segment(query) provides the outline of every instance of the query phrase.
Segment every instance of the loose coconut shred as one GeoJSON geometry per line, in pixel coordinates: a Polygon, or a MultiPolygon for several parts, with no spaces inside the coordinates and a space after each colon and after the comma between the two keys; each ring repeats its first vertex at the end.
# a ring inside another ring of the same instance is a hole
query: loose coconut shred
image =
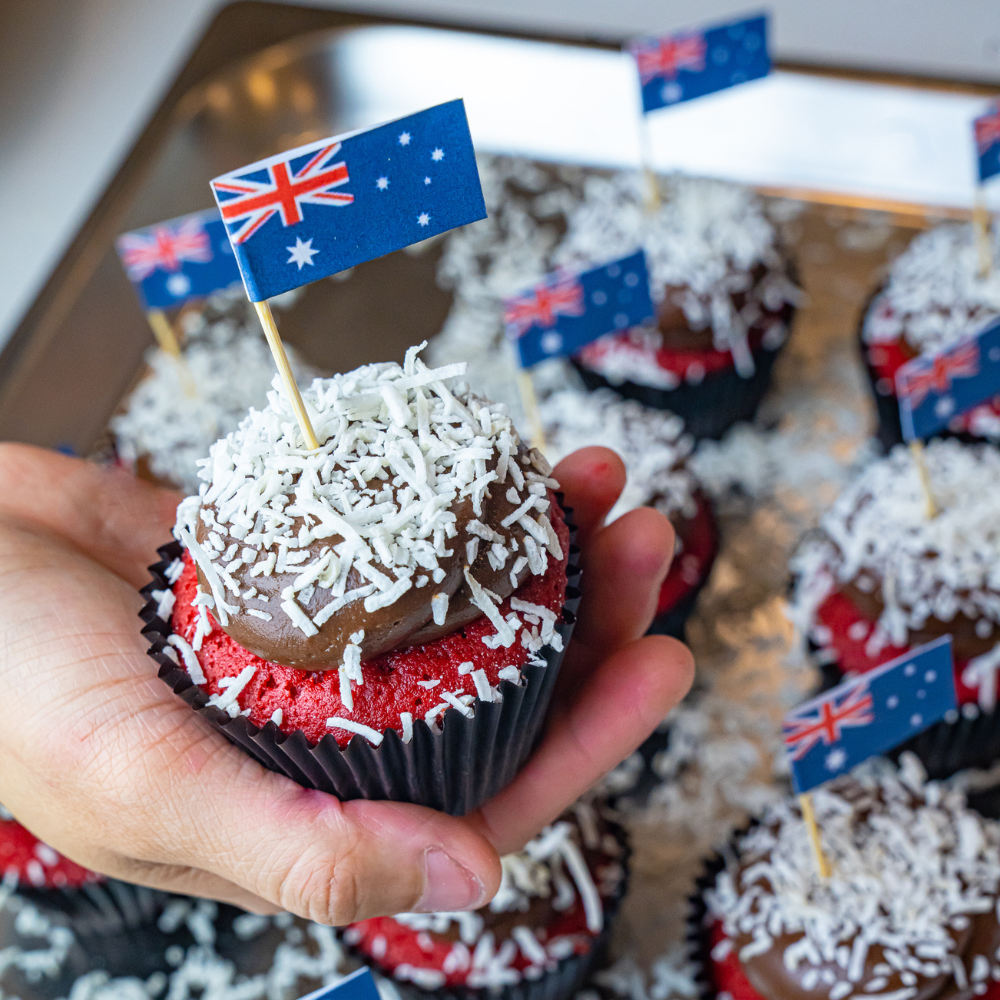
{"type": "MultiPolygon", "coordinates": [[[[223,627],[245,610],[233,602],[241,593],[232,573],[237,566],[253,565],[253,574],[297,573],[279,602],[269,602],[266,614],[283,616],[308,637],[348,601],[361,600],[367,613],[390,606],[413,587],[428,587],[428,601],[439,616],[446,608],[433,587],[445,577],[438,560],[454,554],[448,543],[458,532],[453,505],[468,499],[478,519],[487,490],[501,488],[517,507],[504,521],[524,528],[523,553],[505,552],[515,572],[546,573],[549,554],[561,560],[563,551],[548,517],[547,491],[557,486],[541,454],[518,452],[520,440],[503,406],[481,401],[466,390],[451,391],[445,382],[466,372],[464,363],[430,370],[419,357],[423,345],[408,349],[403,367],[393,363],[371,365],[328,379],[318,379],[302,394],[321,447],[313,452],[306,446],[290,405],[276,379],[264,410],[251,410],[237,431],[218,441],[202,464],[200,494],[181,503],[174,533],[190,552],[211,592],[200,597],[223,627]],[[329,590],[329,600],[311,619],[303,606],[317,588],[329,590]],[[199,517],[209,529],[203,544],[195,538],[199,517]],[[367,582],[347,591],[351,570],[367,582]],[[329,547],[313,544],[335,535],[343,540],[329,547]]],[[[494,596],[465,570],[474,605],[497,626],[498,635],[483,640],[510,646],[521,624],[501,619],[494,596]]],[[[360,683],[359,649],[348,645],[343,668],[360,683]]],[[[493,535],[474,518],[467,527],[474,534],[493,535]]],[[[361,643],[362,631],[350,641],[361,643]]]]}

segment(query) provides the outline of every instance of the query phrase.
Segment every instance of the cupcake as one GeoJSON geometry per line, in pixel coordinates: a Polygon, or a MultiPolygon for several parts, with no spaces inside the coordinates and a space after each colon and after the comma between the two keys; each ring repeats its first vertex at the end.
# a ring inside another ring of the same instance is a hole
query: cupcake
{"type": "Polygon", "coordinates": [[[572,268],[590,267],[642,247],[646,253],[657,317],[650,325],[606,335],[584,348],[575,359],[588,388],[609,385],[623,395],[653,407],[671,410],[683,418],[687,431],[697,438],[718,437],[735,421],[752,419],[768,386],[774,360],[788,336],[794,310],[801,297],[789,263],[759,199],[748,189],[720,182],[677,177],[670,178],[662,207],[652,216],[644,207],[638,174],[588,178],[582,203],[569,213],[567,233],[554,255],[554,263],[572,268]]]}
{"type": "Polygon", "coordinates": [[[693,440],[685,434],[683,421],[671,413],[651,410],[632,400],[623,400],[610,390],[602,389],[589,394],[567,389],[551,394],[540,403],[545,432],[547,457],[554,462],[583,446],[600,445],[614,450],[626,464],[626,486],[609,516],[610,521],[640,506],[651,506],[668,516],[676,532],[675,557],[661,590],[651,632],[684,639],[684,625],[709,574],[718,549],[718,532],[709,501],[685,461],[693,449],[693,440]]]}
{"type": "Polygon", "coordinates": [[[314,383],[303,394],[321,448],[307,449],[285,395],[275,388],[264,410],[252,410],[237,430],[216,443],[202,466],[203,487],[178,507],[175,545],[163,548],[143,613],[162,677],[227,736],[267,765],[304,784],[348,798],[391,798],[464,814],[510,782],[538,737],[579,594],[570,581],[571,532],[545,458],[523,446],[504,409],[444,383],[464,368],[428,369],[411,347],[403,364],[370,365],[314,383]]]}
{"type": "Polygon", "coordinates": [[[903,1000],[986,997],[999,995],[1000,824],[970,811],[961,792],[929,782],[912,756],[899,770],[881,759],[812,793],[824,851],[834,870],[830,879],[821,879],[797,802],[792,797],[769,809],[755,826],[738,836],[702,880],[702,893],[695,901],[691,927],[704,996],[732,997],[736,1000],[785,1000],[807,996],[819,1000],[876,997],[903,1000]]]}
{"type": "Polygon", "coordinates": [[[4,807],[0,805],[0,876],[5,887],[12,889],[43,911],[66,918],[74,931],[83,936],[118,932],[151,922],[162,908],[166,895],[158,891],[108,878],[85,868],[58,853],[19,824],[4,807]]]}
{"type": "MultiPolygon", "coordinates": [[[[979,275],[979,253],[972,225],[948,223],[919,234],[891,267],[887,279],[872,297],[863,315],[860,332],[861,344],[876,401],[878,413],[878,439],[886,450],[903,440],[895,384],[896,372],[904,363],[923,354],[947,348],[1000,315],[1000,251],[995,238],[992,242],[994,265],[988,276],[979,275]]],[[[1000,442],[1000,396],[952,420],[947,429],[954,434],[1000,442]]]]}
{"type": "Polygon", "coordinates": [[[830,683],[865,672],[945,634],[952,635],[960,719],[941,722],[916,738],[912,746],[937,777],[962,767],[988,766],[1000,755],[1000,717],[997,713],[997,672],[1000,667],[1000,510],[997,488],[1000,478],[1000,453],[990,445],[966,445],[954,440],[934,440],[923,451],[938,515],[930,519],[917,468],[908,450],[898,445],[887,457],[873,462],[822,517],[817,535],[806,540],[791,561],[796,578],[791,613],[801,632],[812,642],[830,683]]]}
{"type": "MultiPolygon", "coordinates": [[[[193,493],[199,488],[198,461],[206,457],[213,442],[236,428],[250,407],[263,407],[274,375],[274,361],[241,285],[237,288],[240,300],[225,292],[212,297],[199,312],[187,312],[182,319],[187,338],[182,351],[186,367],[161,350],[154,348],[146,354],[146,373],[108,424],[117,458],[146,479],[193,493]]],[[[315,375],[291,346],[285,346],[298,383],[305,384],[315,375]]]]}
{"type": "Polygon", "coordinates": [[[403,997],[420,998],[433,994],[455,997],[499,996],[507,1000],[538,998],[554,1000],[571,997],[602,954],[627,883],[627,851],[622,830],[608,822],[592,804],[579,803],[516,853],[502,857],[502,881],[496,896],[487,906],[472,912],[412,913],[364,920],[345,929],[344,940],[363,961],[391,980],[403,997]]]}

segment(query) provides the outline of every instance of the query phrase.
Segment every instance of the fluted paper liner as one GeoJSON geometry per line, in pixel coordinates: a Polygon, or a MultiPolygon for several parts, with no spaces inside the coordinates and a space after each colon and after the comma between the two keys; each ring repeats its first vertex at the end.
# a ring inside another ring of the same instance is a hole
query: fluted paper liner
{"type": "Polygon", "coordinates": [[[471,812],[510,783],[540,740],[545,716],[563,656],[570,640],[580,600],[578,556],[571,508],[562,508],[571,534],[563,621],[555,627],[563,642],[562,652],[545,645],[537,655],[545,661],[545,667],[528,664],[521,668],[522,682],[500,681],[501,703],[475,702],[471,720],[452,707],[443,712],[440,732],[434,731],[423,719],[414,721],[412,741],[405,744],[396,729],[385,729],[382,743],[376,748],[359,734],[342,750],[331,733],[312,746],[300,729],[286,735],[271,721],[261,729],[241,715],[234,718],[214,706],[167,651],[171,625],[158,617],[151,591],[171,588],[164,571],[184,552],[178,541],[159,548],[161,560],[149,568],[154,580],[141,591],[148,600],[139,615],[147,623],[141,632],[152,640],[148,653],[159,666],[159,677],[220,733],[270,770],[280,773],[305,787],[327,792],[341,799],[388,800],[415,803],[457,816],[471,812]]]}

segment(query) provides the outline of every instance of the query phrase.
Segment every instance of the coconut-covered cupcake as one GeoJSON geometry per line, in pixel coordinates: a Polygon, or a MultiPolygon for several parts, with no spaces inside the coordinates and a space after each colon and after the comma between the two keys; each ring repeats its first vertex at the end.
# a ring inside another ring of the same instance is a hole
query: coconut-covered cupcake
{"type": "Polygon", "coordinates": [[[594,805],[579,803],[516,853],[502,857],[502,883],[494,899],[479,911],[406,914],[364,920],[345,929],[344,938],[363,959],[392,980],[404,995],[424,996],[435,990],[465,998],[486,992],[506,999],[544,997],[554,1000],[572,996],[603,949],[627,883],[627,851],[622,830],[608,823],[594,805]]]}
{"type": "Polygon", "coordinates": [[[608,389],[589,393],[567,390],[551,394],[540,403],[546,438],[546,454],[554,463],[579,448],[598,444],[616,451],[626,465],[626,486],[609,516],[610,521],[640,506],[654,507],[669,518],[676,531],[676,555],[661,590],[652,632],[683,638],[684,624],[709,573],[718,550],[718,534],[710,503],[686,463],[694,444],[679,417],[664,411],[651,410],[634,401],[624,400],[608,389]]]}
{"type": "Polygon", "coordinates": [[[834,870],[830,879],[821,879],[797,802],[792,797],[769,809],[755,826],[735,839],[730,853],[707,877],[703,899],[697,899],[693,929],[706,994],[738,1000],[843,1000],[872,997],[914,1000],[990,997],[1000,994],[1000,923],[1000,825],[969,810],[961,792],[928,782],[915,759],[908,755],[901,770],[880,760],[812,793],[824,850],[834,870]]]}
{"type": "MultiPolygon", "coordinates": [[[[879,419],[878,437],[886,450],[902,440],[895,381],[896,371],[912,358],[948,347],[1000,315],[1000,247],[995,237],[991,242],[994,264],[987,276],[979,274],[979,250],[972,225],[948,223],[915,236],[905,252],[893,263],[886,280],[875,294],[863,315],[860,334],[865,358],[877,402],[879,419]]],[[[1000,442],[1000,396],[954,419],[949,426],[950,432],[1000,442]]]]}
{"type": "Polygon", "coordinates": [[[554,263],[574,268],[589,267],[634,251],[640,245],[646,252],[657,315],[656,324],[602,337],[582,350],[577,360],[588,386],[610,385],[626,396],[679,414],[694,437],[717,437],[736,420],[751,419],[767,387],[777,351],[787,339],[794,308],[801,294],[791,275],[790,265],[757,196],[745,188],[720,182],[676,177],[669,179],[662,208],[651,216],[643,204],[641,177],[624,173],[587,179],[583,202],[569,214],[567,235],[554,254],[554,263]]]}
{"type": "Polygon", "coordinates": [[[465,366],[428,370],[413,347],[403,364],[370,365],[331,379],[318,379],[303,393],[321,448],[308,450],[284,393],[274,389],[264,410],[252,411],[235,432],[216,443],[203,467],[201,492],[180,504],[175,532],[181,546],[167,551],[155,574],[145,615],[162,634],[154,649],[170,681],[246,749],[303,783],[351,797],[396,798],[464,812],[509,781],[535,741],[569,630],[567,612],[570,534],[546,460],[522,445],[503,407],[446,386],[465,366]]]}
{"type": "MultiPolygon", "coordinates": [[[[274,362],[259,325],[248,304],[243,287],[238,286],[240,301],[223,292],[207,301],[202,312],[185,315],[187,338],[182,350],[185,366],[179,365],[174,357],[154,347],[146,355],[147,372],[109,423],[118,458],[134,468],[140,476],[190,492],[199,489],[198,462],[206,457],[213,442],[235,429],[251,407],[264,407],[274,374],[274,362]]],[[[315,374],[291,346],[285,345],[289,360],[299,385],[308,383],[315,374]]]]}
{"type": "Polygon", "coordinates": [[[910,453],[902,445],[869,466],[823,517],[818,534],[806,540],[791,562],[796,577],[791,614],[802,632],[818,648],[832,680],[864,672],[948,633],[953,638],[956,685],[962,709],[959,723],[941,723],[916,739],[925,762],[935,775],[962,766],[988,765],[1000,752],[1000,718],[997,714],[997,672],[1000,667],[1000,504],[1000,452],[988,445],[966,445],[954,440],[933,440],[923,451],[938,515],[929,519],[918,470],[910,453]]]}
{"type": "Polygon", "coordinates": [[[67,918],[74,930],[83,935],[113,933],[151,921],[160,910],[166,897],[163,893],[111,879],[83,867],[65,857],[40,840],[14,819],[11,813],[0,804],[0,876],[5,887],[12,888],[42,910],[67,918]]]}

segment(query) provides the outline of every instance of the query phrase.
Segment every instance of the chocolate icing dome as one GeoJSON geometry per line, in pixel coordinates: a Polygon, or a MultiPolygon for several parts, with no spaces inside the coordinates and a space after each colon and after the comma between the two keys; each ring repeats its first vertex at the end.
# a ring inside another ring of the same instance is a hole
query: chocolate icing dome
{"type": "Polygon", "coordinates": [[[446,381],[464,373],[464,364],[430,370],[411,347],[403,364],[369,365],[329,379],[317,379],[303,395],[322,447],[312,452],[305,446],[286,398],[275,388],[264,410],[251,411],[238,430],[216,443],[201,473],[206,485],[179,507],[176,533],[196,561],[205,604],[234,641],[270,661],[310,669],[345,667],[350,676],[361,661],[400,646],[429,642],[485,614],[498,626],[497,642],[510,646],[515,630],[500,617],[496,607],[530,575],[545,573],[549,554],[562,559],[561,547],[547,515],[556,484],[543,457],[524,448],[504,408],[447,387],[446,381]]]}

